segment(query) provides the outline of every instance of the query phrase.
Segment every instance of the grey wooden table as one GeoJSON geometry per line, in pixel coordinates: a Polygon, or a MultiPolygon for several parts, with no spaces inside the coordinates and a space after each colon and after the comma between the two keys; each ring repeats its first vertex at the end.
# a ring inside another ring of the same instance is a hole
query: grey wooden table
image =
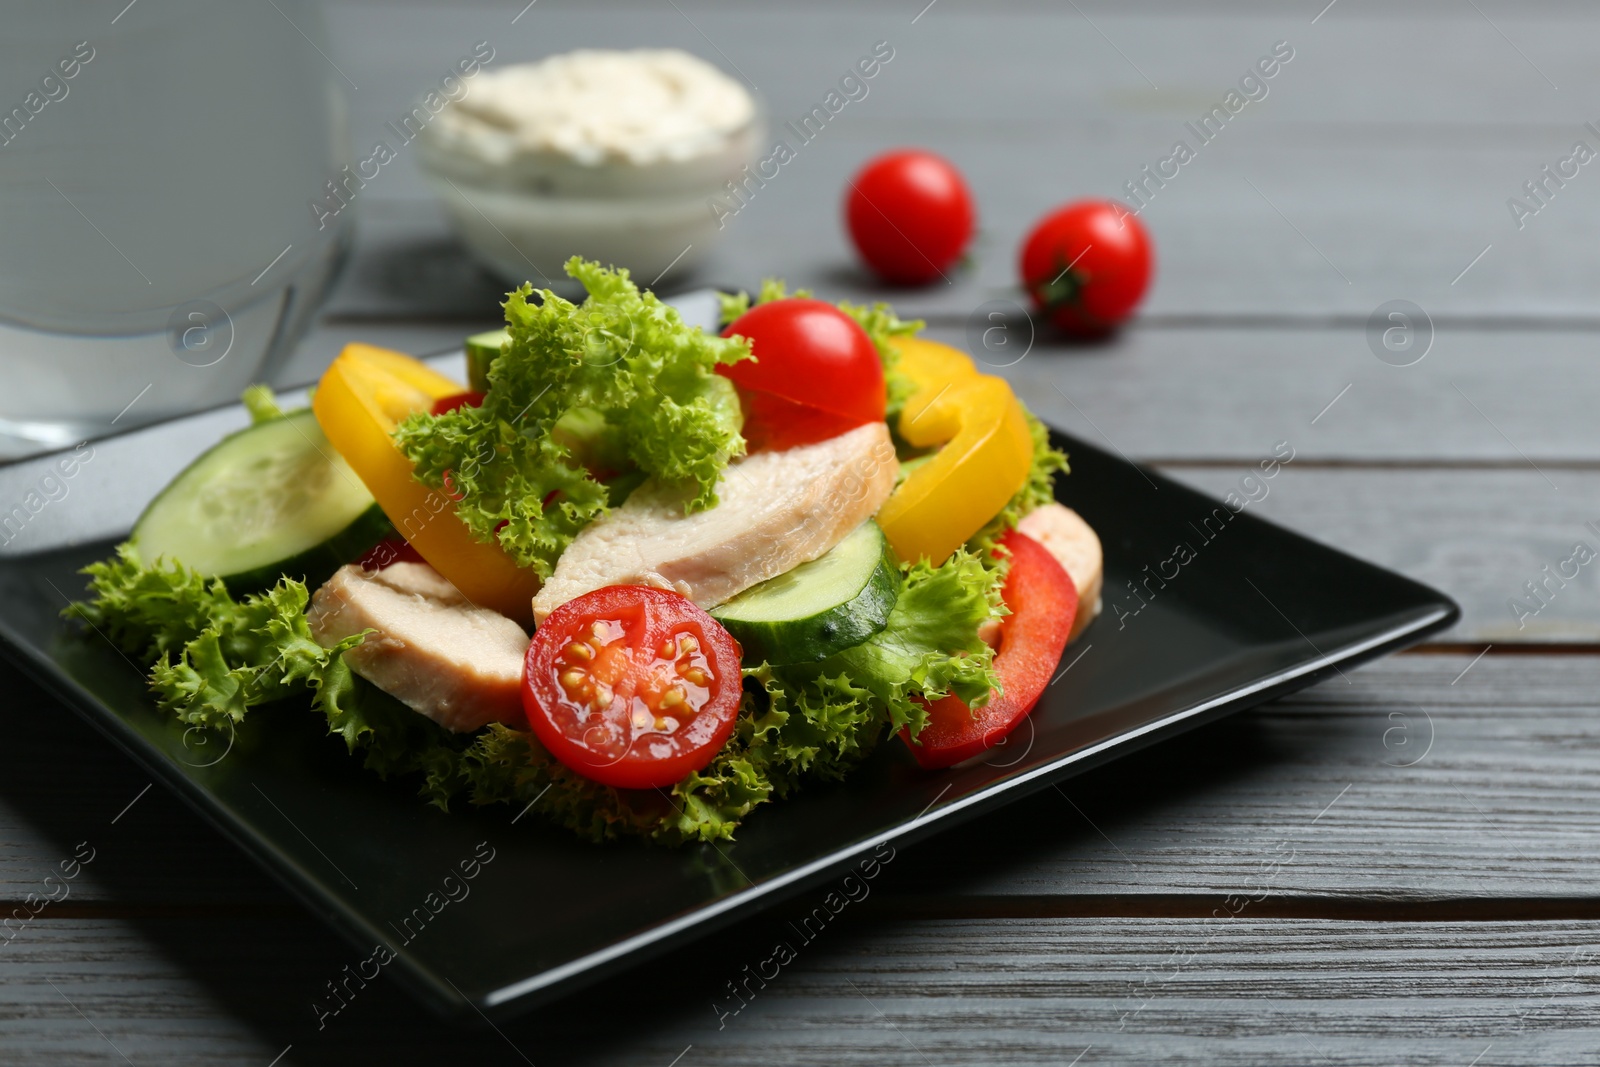
{"type": "MultiPolygon", "coordinates": [[[[735,5],[665,0],[580,9],[549,0],[333,7],[334,59],[352,82],[352,137],[362,146],[425,81],[484,39],[505,63],[585,44],[683,46],[753,80],[777,120],[808,110],[856,57],[886,39],[896,52],[879,79],[744,210],[698,281],[749,285],[772,273],[836,298],[877,293],[855,269],[836,221],[843,179],[869,154],[898,143],[927,145],[957,161],[975,188],[983,225],[971,265],[940,286],[894,298],[957,344],[980,303],[1014,297],[1014,249],[1030,220],[1064,199],[1120,193],[1279,40],[1295,53],[1270,86],[1152,198],[1144,214],[1160,254],[1159,276],[1138,323],[1104,347],[1068,348],[1042,333],[1025,359],[1003,371],[1050,421],[1219,493],[1283,439],[1297,450],[1260,513],[1450,591],[1465,607],[1461,625],[1432,644],[1130,758],[898,855],[872,892],[736,1014],[718,1016],[727,983],[767,956],[787,913],[760,918],[497,1031],[456,1032],[422,1015],[398,989],[375,985],[320,1031],[310,1005],[351,952],[222,840],[66,712],[7,670],[0,766],[0,894],[21,901],[82,840],[98,850],[72,896],[0,946],[0,1062],[11,1064],[563,1063],[668,1065],[796,1063],[1255,1063],[1558,1064],[1600,1062],[1600,615],[1592,566],[1519,617],[1508,604],[1581,542],[1600,547],[1600,298],[1600,175],[1580,170],[1519,224],[1507,204],[1600,120],[1600,12],[1578,4],[1233,2],[1204,11],[1177,3],[735,5]],[[1428,356],[1406,368],[1379,361],[1366,339],[1369,316],[1392,299],[1412,300],[1432,318],[1428,356]]],[[[426,353],[492,322],[500,287],[470,264],[404,156],[363,194],[361,244],[345,284],[287,375],[305,380],[352,337],[426,353]]]]}

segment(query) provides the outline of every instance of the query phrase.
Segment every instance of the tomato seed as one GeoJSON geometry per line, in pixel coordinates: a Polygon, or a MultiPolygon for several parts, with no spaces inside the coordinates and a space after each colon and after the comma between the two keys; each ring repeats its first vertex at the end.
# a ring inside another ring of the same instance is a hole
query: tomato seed
{"type": "Polygon", "coordinates": [[[574,659],[589,660],[593,658],[594,652],[591,646],[584,642],[574,642],[568,646],[565,650],[567,656],[574,659]]]}
{"type": "Polygon", "coordinates": [[[683,704],[687,696],[680,687],[674,686],[665,691],[660,698],[658,706],[662,709],[668,709],[683,704]]]}
{"type": "Polygon", "coordinates": [[[569,670],[560,675],[560,681],[563,687],[570,692],[580,687],[584,680],[585,676],[584,672],[577,670],[569,670]]]}
{"type": "Polygon", "coordinates": [[[683,679],[691,684],[705,688],[709,682],[709,676],[705,670],[698,666],[679,666],[678,673],[683,679]]]}

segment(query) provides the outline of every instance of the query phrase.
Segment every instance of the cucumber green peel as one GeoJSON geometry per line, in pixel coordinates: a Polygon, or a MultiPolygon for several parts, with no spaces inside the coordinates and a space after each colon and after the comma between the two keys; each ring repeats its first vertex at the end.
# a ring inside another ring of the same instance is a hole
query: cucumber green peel
{"type": "Polygon", "coordinates": [[[236,592],[269,587],[285,576],[306,580],[315,586],[391,532],[392,527],[356,474],[327,441],[309,408],[284,415],[270,416],[223,439],[188,466],[145,508],[128,540],[142,559],[171,558],[206,576],[220,578],[236,592]]]}
{"type": "Polygon", "coordinates": [[[792,664],[818,661],[862,642],[884,629],[899,592],[900,578],[898,566],[880,529],[869,519],[822,556],[748,589],[711,612],[741,642],[746,663],[792,664]]]}
{"type": "Polygon", "coordinates": [[[471,390],[486,393],[489,388],[489,368],[510,337],[508,329],[503,328],[470,336],[466,339],[465,346],[468,381],[471,390]]]}

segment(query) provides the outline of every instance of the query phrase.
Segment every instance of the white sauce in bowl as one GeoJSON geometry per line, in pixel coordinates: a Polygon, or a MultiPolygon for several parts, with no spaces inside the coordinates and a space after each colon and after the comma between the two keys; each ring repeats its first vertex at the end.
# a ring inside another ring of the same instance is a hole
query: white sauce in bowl
{"type": "Polygon", "coordinates": [[[616,161],[639,166],[663,162],[680,162],[721,152],[756,116],[755,102],[742,85],[705,61],[675,49],[642,49],[629,51],[579,50],[481,75],[468,95],[439,116],[440,131],[456,151],[468,153],[488,165],[511,163],[517,156],[554,154],[590,167],[616,161]]]}

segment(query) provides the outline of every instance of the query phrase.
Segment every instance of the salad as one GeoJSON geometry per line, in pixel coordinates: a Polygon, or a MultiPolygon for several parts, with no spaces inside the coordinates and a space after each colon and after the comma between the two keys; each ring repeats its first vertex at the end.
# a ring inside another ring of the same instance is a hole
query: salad
{"type": "Polygon", "coordinates": [[[832,305],[768,281],[757,297],[725,295],[720,337],[691,326],[621,271],[573,258],[565,268],[588,292],[580,304],[525,285],[507,295],[504,330],[470,339],[465,385],[399,353],[354,343],[333,362],[303,410],[282,411],[264,386],[244,394],[253,423],[202,454],[151,502],[113,558],[88,566],[88,595],[66,612],[146,664],[159,708],[188,726],[228,730],[260,706],[298,700],[378,776],[409,779],[432,804],[511,804],[596,840],[633,836],[668,844],[729,838],[748,813],[813,781],[842,778],[878,745],[904,745],[924,769],[951,767],[999,743],[1034,707],[1067,645],[1099,611],[1101,545],[1085,522],[1055,501],[1053,480],[1067,462],[1004,380],[981,374],[963,352],[920,338],[886,306],[832,305]]]}

